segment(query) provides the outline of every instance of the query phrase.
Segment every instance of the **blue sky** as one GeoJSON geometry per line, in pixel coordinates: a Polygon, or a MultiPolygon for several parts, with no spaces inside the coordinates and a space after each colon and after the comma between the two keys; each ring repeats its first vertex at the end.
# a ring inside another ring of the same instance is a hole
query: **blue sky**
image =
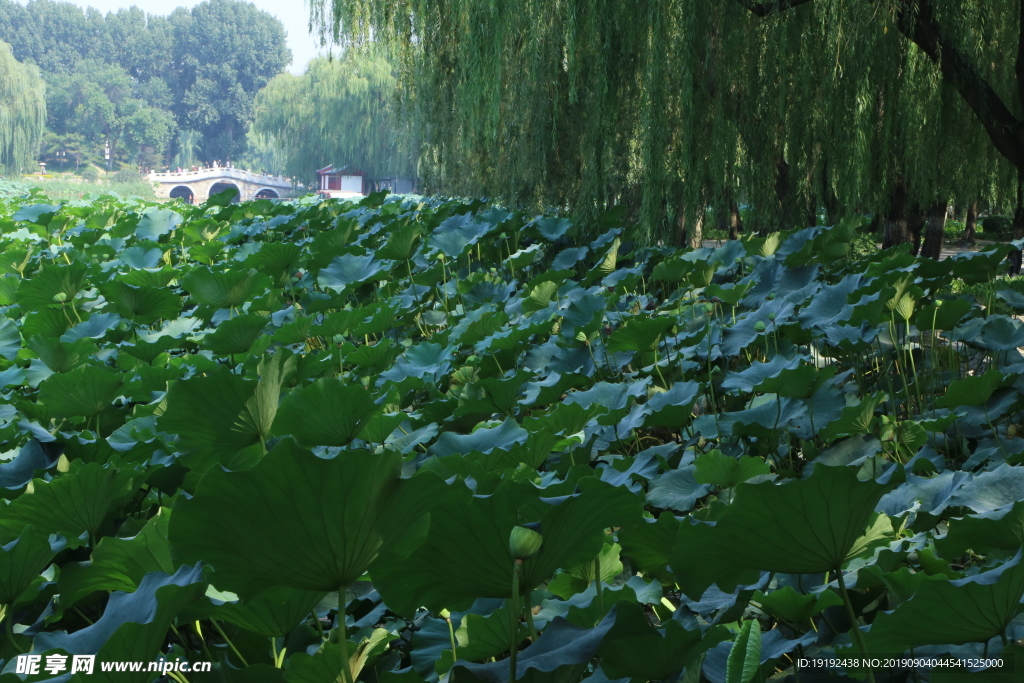
{"type": "MultiPolygon", "coordinates": [[[[293,55],[293,63],[287,68],[293,73],[302,73],[308,61],[319,54],[321,50],[317,39],[308,33],[308,23],[309,13],[308,0],[249,0],[257,7],[277,17],[283,24],[287,33],[287,41],[293,55]]],[[[137,6],[149,14],[167,15],[177,7],[191,8],[201,0],[67,0],[83,7],[94,7],[103,13],[133,6],[137,6]]]]}

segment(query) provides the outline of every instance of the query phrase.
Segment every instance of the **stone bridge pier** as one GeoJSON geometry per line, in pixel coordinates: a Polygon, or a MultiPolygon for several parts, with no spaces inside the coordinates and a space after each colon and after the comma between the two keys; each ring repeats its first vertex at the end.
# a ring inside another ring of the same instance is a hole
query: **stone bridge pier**
{"type": "Polygon", "coordinates": [[[205,202],[210,196],[233,188],[237,193],[236,201],[247,201],[260,198],[277,198],[290,197],[296,195],[296,188],[291,179],[281,176],[273,176],[235,168],[208,168],[195,171],[161,173],[151,172],[147,177],[149,181],[154,183],[156,197],[182,199],[192,204],[205,202]]]}

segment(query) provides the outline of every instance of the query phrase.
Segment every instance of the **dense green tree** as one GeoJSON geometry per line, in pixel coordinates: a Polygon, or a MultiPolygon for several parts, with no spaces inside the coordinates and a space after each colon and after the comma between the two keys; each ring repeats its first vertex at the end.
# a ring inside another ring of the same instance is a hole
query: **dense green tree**
{"type": "Polygon", "coordinates": [[[166,99],[167,86],[156,78],[143,82],[132,79],[121,66],[90,60],[81,60],[70,74],[49,74],[48,102],[51,128],[58,134],[78,133],[96,148],[102,149],[109,140],[112,160],[122,159],[138,165],[148,166],[159,160],[174,130],[173,116],[167,109],[151,106],[146,96],[166,99]]]}
{"type": "Polygon", "coordinates": [[[412,141],[395,108],[397,77],[394,63],[377,50],[365,51],[350,50],[340,59],[313,59],[303,75],[282,74],[274,78],[258,95],[253,130],[255,134],[274,140],[285,154],[285,172],[300,178],[312,178],[314,170],[330,163],[354,165],[374,179],[388,175],[415,176],[416,170],[412,141]]]}
{"type": "Polygon", "coordinates": [[[173,62],[176,97],[175,111],[179,126],[198,131],[203,137],[201,155],[208,159],[236,159],[245,151],[246,131],[253,115],[253,99],[258,91],[291,62],[291,54],[285,43],[285,33],[280,21],[247,2],[239,0],[208,0],[187,11],[179,8],[171,14],[169,20],[174,32],[173,62]]]}
{"type": "Polygon", "coordinates": [[[426,149],[424,170],[434,188],[462,194],[488,194],[517,202],[568,207],[586,221],[605,206],[626,204],[652,239],[673,236],[698,242],[704,220],[731,215],[744,203],[753,211],[747,226],[765,230],[817,221],[820,209],[833,216],[850,208],[877,212],[888,244],[916,239],[928,215],[933,228],[921,247],[931,254],[942,207],[951,201],[964,205],[982,198],[993,208],[1017,203],[1018,170],[1022,167],[1024,73],[1019,2],[790,0],[707,3],[694,0],[653,0],[640,6],[603,0],[519,3],[454,0],[443,2],[314,1],[312,18],[330,39],[392,43],[402,56],[404,98],[420,122],[426,149]]]}
{"type": "Polygon", "coordinates": [[[45,85],[37,68],[17,62],[8,44],[0,42],[0,165],[12,169],[19,169],[28,166],[37,152],[44,130],[46,112],[45,85]]]}
{"type": "Polygon", "coordinates": [[[175,129],[195,130],[193,156],[204,160],[236,158],[244,149],[255,93],[291,61],[282,24],[277,19],[240,0],[207,0],[189,10],[179,8],[166,17],[149,15],[135,7],[105,14],[52,0],[31,0],[24,6],[13,0],[0,0],[0,39],[10,41],[16,59],[38,65],[51,87],[49,127],[60,137],[75,131],[87,140],[94,160],[108,134],[113,136],[118,160],[149,166],[161,165],[177,154],[175,129]],[[87,88],[88,73],[101,74],[100,64],[110,69],[110,81],[96,80],[87,88]]]}

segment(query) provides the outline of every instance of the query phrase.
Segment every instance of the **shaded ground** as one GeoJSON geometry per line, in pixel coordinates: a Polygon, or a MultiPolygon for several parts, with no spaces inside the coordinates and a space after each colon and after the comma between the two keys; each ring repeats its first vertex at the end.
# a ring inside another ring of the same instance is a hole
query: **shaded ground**
{"type": "MultiPolygon", "coordinates": [[[[940,255],[940,260],[956,255],[981,250],[995,243],[990,241],[977,241],[973,247],[967,247],[961,246],[957,243],[944,243],[940,255]]],[[[729,240],[706,240],[702,243],[704,247],[717,248],[725,244],[729,240]]]]}

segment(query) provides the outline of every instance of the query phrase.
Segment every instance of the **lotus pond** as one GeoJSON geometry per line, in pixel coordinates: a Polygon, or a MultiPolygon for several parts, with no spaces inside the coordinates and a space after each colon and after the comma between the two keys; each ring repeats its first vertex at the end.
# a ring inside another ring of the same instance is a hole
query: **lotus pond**
{"type": "Polygon", "coordinates": [[[0,680],[342,683],[656,681],[747,683],[769,680],[1012,681],[1023,675],[1024,597],[1024,324],[1024,287],[1001,277],[1008,245],[935,263],[895,249],[857,259],[850,249],[858,221],[730,242],[717,249],[646,248],[632,243],[615,213],[604,216],[600,233],[581,239],[568,219],[507,211],[484,203],[370,196],[358,204],[312,200],[183,206],[104,197],[59,205],[34,195],[0,203],[0,602],[5,625],[0,680]],[[93,654],[97,661],[214,662],[210,673],[17,671],[17,654],[52,657],[93,654]],[[948,654],[998,660],[990,669],[799,663],[838,657],[935,657],[948,654]],[[955,285],[990,283],[979,297],[953,293],[955,285]]]}

